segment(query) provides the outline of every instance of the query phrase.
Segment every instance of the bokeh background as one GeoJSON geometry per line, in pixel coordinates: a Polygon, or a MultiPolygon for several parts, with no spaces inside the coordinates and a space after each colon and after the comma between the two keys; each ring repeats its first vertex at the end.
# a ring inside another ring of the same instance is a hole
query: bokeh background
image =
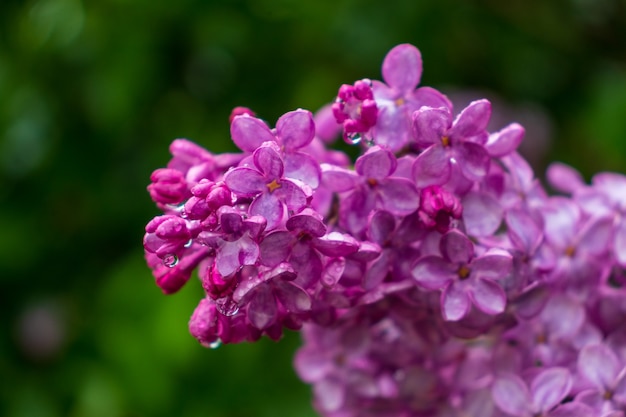
{"type": "Polygon", "coordinates": [[[380,65],[386,52],[397,43],[409,42],[421,48],[425,64],[422,82],[447,92],[461,108],[473,99],[487,97],[495,102],[494,129],[516,120],[526,125],[529,134],[523,150],[541,176],[549,160],[560,160],[578,167],[587,179],[598,170],[626,171],[626,2],[619,0],[492,0],[488,1],[422,0],[206,0],[0,0],[0,415],[9,417],[208,416],[214,417],[313,416],[308,387],[298,381],[290,362],[299,342],[298,334],[289,334],[279,343],[265,340],[253,345],[223,346],[215,350],[202,349],[187,332],[187,321],[202,293],[195,281],[173,296],[162,296],[144,263],[141,242],[144,224],[157,213],[145,190],[151,171],[168,163],[168,145],[175,137],[188,137],[215,152],[235,149],[228,136],[228,116],[233,106],[246,105],[272,124],[282,113],[300,107],[314,111],[334,98],[339,85],[365,77],[380,78],[380,65]]]}

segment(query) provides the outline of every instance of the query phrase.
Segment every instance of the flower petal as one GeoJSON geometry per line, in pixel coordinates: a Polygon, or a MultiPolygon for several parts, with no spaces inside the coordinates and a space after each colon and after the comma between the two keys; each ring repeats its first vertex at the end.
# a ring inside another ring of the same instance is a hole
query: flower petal
{"type": "Polygon", "coordinates": [[[430,107],[422,107],[413,114],[413,123],[412,127],[414,136],[419,147],[424,148],[434,144],[441,144],[443,137],[447,135],[447,132],[451,124],[451,115],[449,109],[445,107],[434,108],[430,107]]]}
{"type": "Polygon", "coordinates": [[[501,206],[497,200],[488,194],[477,191],[468,193],[462,200],[463,212],[462,216],[466,227],[466,232],[470,235],[477,237],[484,237],[492,235],[498,228],[501,223],[503,215],[503,211],[501,206]]]}
{"type": "Polygon", "coordinates": [[[454,264],[468,264],[474,255],[474,245],[468,237],[456,229],[453,229],[449,231],[442,237],[439,245],[441,253],[445,259],[454,264]]]}
{"type": "Polygon", "coordinates": [[[419,193],[411,181],[404,178],[397,178],[393,177],[386,179],[380,183],[377,189],[379,205],[384,209],[398,216],[405,216],[416,211],[419,205],[419,193]]]}
{"type": "Polygon", "coordinates": [[[224,176],[224,180],[229,189],[239,196],[250,197],[258,194],[266,190],[266,180],[259,171],[246,167],[240,167],[228,171],[224,176]]]}
{"type": "Polygon", "coordinates": [[[308,311],[311,309],[312,302],[308,293],[301,288],[288,281],[276,280],[273,284],[275,288],[275,295],[278,300],[289,312],[296,313],[300,313],[308,311]]]}
{"type": "Polygon", "coordinates": [[[463,142],[455,146],[455,156],[462,174],[466,178],[473,181],[481,180],[488,173],[491,159],[489,155],[483,146],[479,144],[470,142],[463,142]]]}
{"type": "Polygon", "coordinates": [[[476,307],[485,313],[490,315],[494,315],[502,313],[506,306],[506,295],[500,285],[488,279],[478,279],[471,288],[470,295],[476,307]]]}
{"type": "Polygon", "coordinates": [[[536,411],[546,412],[562,401],[569,393],[572,386],[572,379],[570,373],[566,368],[556,367],[546,369],[538,374],[533,380],[530,386],[533,405],[539,409],[536,411]]]}
{"type": "Polygon", "coordinates": [[[256,197],[249,207],[249,213],[252,215],[258,215],[264,217],[267,221],[267,225],[266,229],[269,230],[276,228],[282,221],[285,212],[283,203],[276,197],[275,193],[263,193],[256,197]]]}
{"type": "Polygon", "coordinates": [[[254,152],[263,142],[276,140],[268,126],[260,119],[246,115],[235,116],[230,127],[230,132],[234,143],[241,149],[248,152],[254,152]]]}
{"type": "Polygon", "coordinates": [[[272,142],[268,143],[266,142],[255,151],[253,155],[254,164],[265,177],[270,180],[274,179],[278,179],[283,176],[284,168],[284,164],[276,145],[272,142]]]}
{"type": "Polygon", "coordinates": [[[291,233],[284,231],[277,231],[267,235],[260,244],[260,259],[262,264],[270,267],[274,267],[285,261],[289,255],[296,239],[291,233]]]}
{"type": "Polygon", "coordinates": [[[395,156],[388,150],[377,146],[373,146],[363,155],[356,160],[355,169],[360,175],[368,179],[374,179],[379,180],[385,178],[390,175],[395,171],[397,164],[395,156]]]}
{"type": "Polygon", "coordinates": [[[298,180],[308,185],[313,189],[316,189],[319,185],[322,173],[319,163],[314,158],[307,154],[296,152],[287,154],[284,157],[284,173],[285,177],[298,180]]]}
{"type": "Polygon", "coordinates": [[[390,86],[394,88],[401,93],[412,91],[416,88],[420,81],[422,73],[422,60],[421,55],[418,49],[412,45],[408,44],[401,44],[390,50],[385,57],[382,67],[382,75],[385,82],[390,86]]]}
{"type": "Polygon", "coordinates": [[[447,150],[441,145],[435,144],[424,151],[416,158],[413,164],[413,176],[416,186],[421,189],[431,185],[440,185],[444,184],[450,179],[451,171],[450,159],[447,150]]]}
{"type": "Polygon", "coordinates": [[[502,157],[516,150],[523,138],[525,133],[525,129],[517,123],[512,123],[499,131],[490,135],[486,144],[485,143],[485,148],[491,157],[502,157]]]}
{"type": "Polygon", "coordinates": [[[275,299],[270,287],[268,284],[261,284],[255,290],[255,294],[248,305],[247,312],[247,317],[251,324],[259,330],[263,330],[271,326],[276,321],[278,312],[275,299]]]}
{"type": "Polygon", "coordinates": [[[421,287],[432,290],[440,289],[456,278],[456,267],[438,256],[427,256],[418,259],[411,272],[413,277],[421,287]]]}
{"type": "Polygon", "coordinates": [[[581,351],[578,360],[578,371],[601,390],[612,389],[616,378],[621,368],[619,360],[613,351],[604,344],[596,344],[584,347],[581,351]]]}
{"type": "Polygon", "coordinates": [[[287,152],[304,147],[312,141],[315,135],[315,126],[312,114],[308,111],[300,109],[286,113],[280,117],[276,124],[276,128],[277,136],[287,152]]]}
{"type": "Polygon", "coordinates": [[[493,399],[498,408],[505,412],[515,416],[524,417],[528,415],[531,401],[530,394],[526,385],[521,378],[514,374],[506,373],[497,377],[492,386],[492,393],[493,399]]]}
{"type": "Polygon", "coordinates": [[[441,307],[444,320],[451,321],[457,321],[462,319],[469,313],[471,305],[470,300],[467,294],[460,285],[456,284],[455,282],[451,282],[446,286],[441,295],[441,307]]]}
{"type": "Polygon", "coordinates": [[[491,116],[491,103],[485,99],[473,101],[457,116],[449,133],[450,136],[457,140],[472,137],[484,132],[491,116]]]}

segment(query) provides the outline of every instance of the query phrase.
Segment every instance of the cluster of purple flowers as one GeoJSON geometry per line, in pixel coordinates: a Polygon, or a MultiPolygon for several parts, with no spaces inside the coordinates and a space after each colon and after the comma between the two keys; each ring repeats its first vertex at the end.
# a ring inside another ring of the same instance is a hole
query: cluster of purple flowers
{"type": "Polygon", "coordinates": [[[190,333],[204,346],[258,340],[263,334],[278,340],[285,328],[302,331],[304,342],[294,361],[300,378],[313,386],[315,407],[324,417],[453,417],[625,416],[626,396],[626,177],[618,174],[598,173],[589,186],[573,168],[554,163],[548,171],[548,183],[562,195],[550,197],[516,149],[524,136],[523,126],[513,123],[496,132],[486,131],[492,110],[489,100],[477,100],[457,112],[445,95],[430,87],[418,87],[422,71],[421,55],[415,47],[405,44],[393,48],[384,59],[381,81],[362,80],[340,88],[336,102],[315,114],[299,109],[282,115],[273,129],[247,109],[238,107],[231,118],[231,137],[242,153],[215,155],[188,140],[176,139],[169,148],[173,157],[166,168],[154,171],[148,191],[164,214],[147,223],[144,241],[146,260],[164,294],[179,290],[197,269],[205,293],[189,322],[190,333]],[[353,164],[344,153],[326,148],[339,135],[361,147],[363,152],[353,164]]]}

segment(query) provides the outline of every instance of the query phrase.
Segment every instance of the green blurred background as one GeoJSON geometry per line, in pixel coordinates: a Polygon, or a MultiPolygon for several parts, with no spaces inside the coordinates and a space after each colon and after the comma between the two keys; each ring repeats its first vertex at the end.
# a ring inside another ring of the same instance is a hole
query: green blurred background
{"type": "Polygon", "coordinates": [[[0,0],[0,415],[9,417],[98,416],[312,416],[309,388],[298,381],[290,364],[299,340],[297,334],[288,334],[284,340],[205,350],[187,333],[187,321],[202,293],[195,281],[174,296],[162,296],[144,263],[141,242],[144,226],[157,212],[145,190],[151,171],[168,163],[167,147],[173,138],[188,137],[215,152],[234,149],[228,134],[228,116],[232,107],[244,104],[272,123],[284,112],[300,107],[314,111],[333,99],[339,85],[365,77],[380,78],[380,65],[386,52],[397,43],[410,42],[421,48],[425,63],[422,84],[439,87],[463,107],[472,99],[486,97],[495,101],[494,129],[516,120],[526,124],[529,135],[523,150],[541,175],[549,160],[557,159],[579,167],[588,179],[597,170],[626,171],[626,2],[615,0],[512,0],[508,1],[400,0],[375,1],[305,0],[162,1],[154,0],[0,0]]]}

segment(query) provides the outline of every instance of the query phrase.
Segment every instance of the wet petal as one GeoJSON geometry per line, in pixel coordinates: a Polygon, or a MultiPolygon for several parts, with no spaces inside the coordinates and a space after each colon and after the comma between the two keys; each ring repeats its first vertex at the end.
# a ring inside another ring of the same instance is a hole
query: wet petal
{"type": "Polygon", "coordinates": [[[474,181],[482,180],[488,172],[491,158],[483,146],[479,144],[470,142],[464,142],[455,146],[455,156],[459,165],[461,172],[465,178],[474,181]]]}
{"type": "Polygon", "coordinates": [[[246,167],[240,167],[228,171],[224,176],[224,180],[229,189],[239,196],[250,197],[259,194],[267,189],[265,177],[257,170],[246,167]]]}
{"type": "Polygon", "coordinates": [[[275,190],[273,194],[285,204],[289,210],[297,212],[307,205],[307,195],[301,186],[290,180],[284,179],[279,182],[280,187],[275,190]]]}
{"type": "Polygon", "coordinates": [[[315,237],[322,237],[326,232],[326,227],[321,216],[317,213],[310,209],[306,209],[301,212],[289,218],[286,224],[286,228],[290,231],[295,232],[302,232],[315,237]]]}
{"type": "Polygon", "coordinates": [[[580,233],[580,242],[577,248],[593,255],[601,255],[607,248],[613,233],[613,217],[602,217],[604,218],[595,219],[587,222],[580,233]]]}
{"type": "Polygon", "coordinates": [[[482,279],[486,279],[497,280],[503,278],[511,272],[513,259],[510,253],[502,249],[494,248],[489,250],[484,254],[477,257],[471,262],[472,276],[482,279]]]}
{"type": "Polygon", "coordinates": [[[314,189],[318,187],[321,179],[322,172],[319,163],[314,158],[307,154],[297,152],[295,153],[286,154],[284,158],[284,173],[285,177],[301,181],[314,189]]]}
{"type": "Polygon", "coordinates": [[[490,135],[486,144],[485,147],[490,156],[495,157],[502,157],[516,150],[524,137],[525,131],[523,127],[517,123],[512,123],[499,131],[490,135]]]}
{"type": "Polygon", "coordinates": [[[503,411],[512,415],[521,417],[529,415],[531,401],[530,394],[526,385],[518,376],[514,374],[507,373],[497,377],[492,386],[492,394],[495,404],[503,411]]]}
{"type": "Polygon", "coordinates": [[[537,411],[546,412],[562,401],[569,393],[572,386],[572,379],[570,373],[566,368],[554,367],[545,370],[539,373],[533,380],[530,386],[533,405],[539,409],[537,411]]]}
{"type": "Polygon", "coordinates": [[[380,257],[370,264],[367,270],[363,279],[363,288],[366,290],[371,290],[378,287],[384,280],[387,276],[390,270],[391,264],[387,252],[383,252],[380,257]]]}
{"type": "Polygon", "coordinates": [[[271,326],[276,321],[278,312],[274,296],[269,285],[265,284],[258,286],[255,290],[255,294],[248,305],[247,312],[247,317],[251,324],[259,330],[263,330],[271,326]]]}
{"type": "Polygon", "coordinates": [[[312,115],[309,111],[300,109],[286,113],[280,117],[276,124],[276,130],[278,138],[287,151],[292,151],[303,147],[307,145],[312,141],[315,134],[315,126],[312,115]]]}
{"type": "Polygon", "coordinates": [[[385,178],[390,175],[395,171],[397,164],[395,156],[388,150],[377,146],[371,148],[363,155],[358,158],[355,164],[355,170],[362,176],[368,179],[374,179],[379,180],[385,178]]]}
{"type": "Polygon", "coordinates": [[[354,171],[328,164],[321,164],[323,184],[332,191],[339,192],[347,191],[352,189],[362,180],[354,171]]]}
{"type": "Polygon", "coordinates": [[[271,143],[265,143],[254,152],[253,156],[255,165],[264,176],[269,180],[281,178],[283,176],[284,168],[283,161],[275,144],[271,143]]]}
{"type": "Polygon", "coordinates": [[[612,389],[616,378],[621,368],[619,360],[613,351],[604,344],[597,344],[584,347],[579,355],[578,362],[578,371],[601,390],[612,389]]]}
{"type": "Polygon", "coordinates": [[[458,321],[465,317],[469,312],[471,306],[469,297],[465,291],[458,285],[452,282],[446,286],[441,295],[441,307],[444,320],[451,321],[458,321]]]}
{"type": "Polygon", "coordinates": [[[392,234],[395,229],[395,217],[387,211],[379,210],[374,213],[369,219],[368,236],[370,240],[383,246],[390,240],[392,234]]]}
{"type": "Polygon", "coordinates": [[[287,260],[292,248],[295,243],[295,238],[291,233],[284,231],[277,231],[267,235],[260,244],[260,259],[262,264],[267,266],[274,267],[287,260]]]}
{"type": "Polygon", "coordinates": [[[301,288],[287,281],[280,280],[276,280],[273,284],[275,288],[275,295],[278,300],[289,312],[296,313],[300,313],[308,311],[311,309],[312,302],[308,293],[301,288]]]}
{"type": "Polygon", "coordinates": [[[505,218],[507,225],[509,237],[516,248],[527,255],[533,254],[537,249],[543,238],[543,230],[536,222],[526,211],[518,209],[511,209],[506,214],[505,218]]]}
{"type": "Polygon", "coordinates": [[[622,219],[616,228],[614,238],[614,251],[617,262],[623,267],[626,267],[626,220],[622,219]]]}
{"type": "Polygon", "coordinates": [[[441,144],[443,137],[447,135],[447,132],[451,124],[451,116],[448,108],[444,107],[435,108],[429,107],[422,107],[413,114],[413,123],[412,127],[414,136],[419,147],[426,148],[433,144],[441,144]]]}
{"type": "Polygon", "coordinates": [[[359,248],[359,245],[358,241],[348,234],[344,234],[337,232],[333,232],[314,240],[311,244],[323,255],[335,257],[346,256],[356,252],[359,248]]]}
{"type": "Polygon", "coordinates": [[[451,168],[449,155],[444,147],[440,145],[433,145],[420,154],[415,160],[413,166],[413,177],[415,181],[415,185],[419,188],[424,188],[431,185],[440,185],[444,184],[450,179],[451,173],[451,168]]]}
{"type": "Polygon", "coordinates": [[[486,128],[491,115],[491,103],[487,100],[483,99],[481,100],[473,101],[457,116],[449,133],[452,138],[459,139],[468,138],[482,133],[486,128]]]}
{"type": "Polygon", "coordinates": [[[384,81],[390,86],[402,93],[414,90],[420,82],[422,73],[422,60],[421,55],[418,49],[412,45],[408,44],[401,44],[390,50],[385,57],[382,67],[382,73],[384,81]]]}
{"type": "Polygon", "coordinates": [[[484,237],[492,235],[499,227],[501,223],[503,215],[503,211],[501,206],[497,200],[491,196],[485,193],[476,191],[478,192],[471,192],[462,199],[463,212],[462,216],[466,227],[466,232],[470,235],[477,237],[484,237]]]}
{"type": "Polygon", "coordinates": [[[467,264],[474,255],[474,246],[468,237],[461,232],[455,229],[452,229],[443,236],[440,242],[440,251],[445,259],[454,264],[467,264]]]}
{"type": "Polygon", "coordinates": [[[470,295],[471,295],[475,305],[483,312],[490,315],[494,315],[502,313],[506,306],[506,295],[500,285],[488,279],[477,279],[475,282],[471,290],[470,295]]]}
{"type": "Polygon", "coordinates": [[[248,152],[254,152],[263,142],[276,140],[268,126],[261,120],[247,115],[241,115],[235,117],[230,127],[231,136],[235,144],[241,149],[248,152]]]}
{"type": "Polygon", "coordinates": [[[275,228],[280,224],[283,219],[284,213],[284,204],[274,195],[277,193],[262,193],[249,205],[249,213],[252,215],[258,215],[264,217],[267,221],[267,231],[275,228]]]}
{"type": "Polygon", "coordinates": [[[380,183],[377,189],[378,193],[379,203],[384,209],[398,216],[404,216],[416,211],[419,205],[419,193],[411,181],[404,178],[397,178],[394,177],[386,179],[380,183]]]}
{"type": "Polygon", "coordinates": [[[451,264],[440,257],[434,256],[426,256],[418,260],[411,271],[413,278],[424,288],[432,290],[440,289],[456,278],[456,266],[451,264]]]}

